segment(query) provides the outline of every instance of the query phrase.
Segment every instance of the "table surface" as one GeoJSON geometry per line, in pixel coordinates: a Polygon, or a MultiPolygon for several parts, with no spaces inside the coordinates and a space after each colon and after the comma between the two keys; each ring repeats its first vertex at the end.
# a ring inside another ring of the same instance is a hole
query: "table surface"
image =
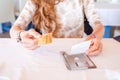
{"type": "Polygon", "coordinates": [[[103,39],[102,41],[103,45],[103,49],[102,53],[98,56],[90,56],[90,57],[97,67],[96,69],[90,69],[74,71],[69,71],[66,67],[64,63],[64,61],[61,55],[60,56],[60,51],[65,51],[69,53],[72,45],[79,43],[83,41],[83,39],[74,39],[76,38],[70,39],[66,38],[62,39],[53,39],[53,44],[45,45],[33,51],[27,50],[24,48],[23,48],[21,44],[14,41],[8,38],[1,38],[0,41],[0,80],[120,80],[120,43],[111,38],[109,39],[103,39]]]}

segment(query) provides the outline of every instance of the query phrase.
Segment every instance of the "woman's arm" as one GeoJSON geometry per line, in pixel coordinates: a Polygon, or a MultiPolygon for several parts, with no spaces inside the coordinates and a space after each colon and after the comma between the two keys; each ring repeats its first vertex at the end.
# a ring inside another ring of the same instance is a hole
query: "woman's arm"
{"type": "Polygon", "coordinates": [[[92,34],[88,35],[86,39],[87,40],[94,38],[97,38],[101,40],[103,37],[104,33],[104,29],[103,24],[96,24],[97,27],[93,29],[93,30],[92,34]]]}
{"type": "Polygon", "coordinates": [[[25,6],[20,14],[15,22],[10,30],[10,34],[11,38],[14,38],[15,40],[16,36],[17,34],[18,36],[19,32],[20,32],[24,30],[25,30],[25,29],[32,19],[34,15],[36,10],[36,5],[31,1],[33,0],[28,0],[25,5],[25,6]]]}
{"type": "Polygon", "coordinates": [[[93,30],[92,34],[88,35],[86,38],[86,40],[92,39],[91,46],[90,47],[86,52],[86,54],[91,55],[96,55],[100,54],[102,50],[102,46],[101,39],[103,38],[104,32],[104,27],[98,14],[93,0],[84,0],[84,8],[85,14],[89,22],[93,29],[93,30]]]}
{"type": "Polygon", "coordinates": [[[40,34],[33,29],[31,29],[27,31],[25,31],[25,29],[27,26],[32,20],[34,15],[35,15],[36,10],[36,6],[37,5],[33,4],[32,0],[28,0],[24,8],[18,18],[15,22],[10,30],[10,34],[11,38],[16,39],[16,40],[21,42],[24,47],[31,50],[36,49],[38,46],[39,48],[38,43],[38,39],[42,36],[40,34]]]}
{"type": "Polygon", "coordinates": [[[104,34],[104,27],[102,23],[101,19],[98,13],[95,5],[94,0],[84,0],[83,2],[85,14],[87,18],[87,20],[88,20],[90,25],[92,26],[93,30],[92,34],[93,34],[98,38],[102,38],[104,34]]]}

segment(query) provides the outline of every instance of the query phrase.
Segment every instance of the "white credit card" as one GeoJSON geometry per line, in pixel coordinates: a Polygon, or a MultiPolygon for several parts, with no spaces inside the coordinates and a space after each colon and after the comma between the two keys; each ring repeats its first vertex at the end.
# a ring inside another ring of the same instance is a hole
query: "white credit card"
{"type": "Polygon", "coordinates": [[[88,40],[90,41],[86,41],[72,46],[70,54],[76,54],[85,53],[89,48],[92,40],[88,40]]]}

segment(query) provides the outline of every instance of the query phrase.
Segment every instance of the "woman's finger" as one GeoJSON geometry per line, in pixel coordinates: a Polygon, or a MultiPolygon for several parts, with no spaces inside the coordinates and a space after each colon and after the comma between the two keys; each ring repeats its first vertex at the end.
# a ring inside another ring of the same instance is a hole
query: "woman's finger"
{"type": "Polygon", "coordinates": [[[102,49],[102,42],[99,46],[99,48],[95,50],[88,53],[87,55],[97,55],[101,53],[102,49]]]}
{"type": "Polygon", "coordinates": [[[24,47],[28,49],[32,49],[32,50],[38,47],[38,37],[36,38],[37,35],[41,36],[39,35],[41,34],[39,34],[33,29],[30,30],[23,33],[21,33],[21,34],[22,41],[21,42],[23,46],[24,47]]]}
{"type": "Polygon", "coordinates": [[[97,44],[96,40],[93,39],[88,50],[87,49],[86,54],[90,54],[89,53],[94,51],[94,50],[98,49],[99,45],[97,44]]]}
{"type": "Polygon", "coordinates": [[[25,38],[23,38],[22,42],[21,42],[23,46],[23,47],[27,48],[31,48],[39,46],[38,45],[38,39],[25,38]]]}
{"type": "Polygon", "coordinates": [[[98,39],[93,39],[92,42],[91,46],[90,44],[89,52],[91,52],[98,49],[100,44],[100,41],[96,40],[98,39]]]}

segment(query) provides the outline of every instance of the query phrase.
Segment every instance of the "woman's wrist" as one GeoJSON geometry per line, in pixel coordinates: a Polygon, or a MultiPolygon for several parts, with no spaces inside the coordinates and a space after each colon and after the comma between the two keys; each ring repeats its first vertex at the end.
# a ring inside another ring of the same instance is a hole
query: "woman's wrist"
{"type": "Polygon", "coordinates": [[[96,39],[102,40],[100,39],[104,38],[96,34],[93,33],[89,35],[91,39],[98,38],[96,39]]]}
{"type": "Polygon", "coordinates": [[[87,36],[85,40],[88,40],[93,39],[97,37],[95,34],[91,34],[87,36]]]}
{"type": "Polygon", "coordinates": [[[101,24],[96,24],[95,26],[97,27],[93,30],[92,34],[93,34],[97,37],[95,38],[102,39],[103,38],[104,32],[104,28],[103,24],[99,23],[101,24]]]}
{"type": "Polygon", "coordinates": [[[16,33],[16,40],[17,42],[21,42],[22,38],[21,40],[21,33],[25,31],[26,30],[20,30],[20,31],[16,33]]]}
{"type": "Polygon", "coordinates": [[[90,34],[91,38],[96,38],[96,35],[94,34],[90,34]]]}

